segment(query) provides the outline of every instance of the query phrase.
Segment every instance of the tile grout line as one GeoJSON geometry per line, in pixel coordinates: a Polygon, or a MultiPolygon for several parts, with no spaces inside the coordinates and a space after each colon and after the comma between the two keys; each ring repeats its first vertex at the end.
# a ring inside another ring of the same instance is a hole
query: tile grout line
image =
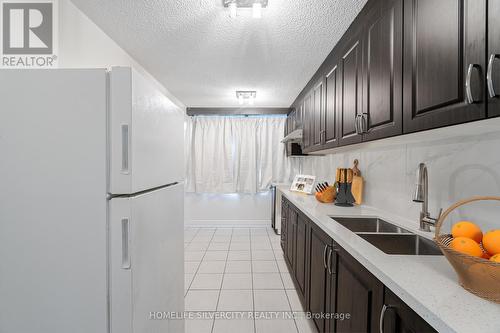
{"type": "MultiPolygon", "coordinates": [[[[282,276],[281,271],[278,266],[279,275],[283,285],[283,289],[285,293],[286,299],[287,297],[288,304],[290,308],[290,312],[294,314],[294,310],[292,308],[290,299],[288,295],[286,287],[282,276]]],[[[298,326],[295,318],[293,318],[294,323],[296,330],[297,333],[299,332],[298,326]]],[[[274,256],[276,261],[276,265],[278,265],[276,255],[274,249],[273,250],[273,256],[274,256]]]]}

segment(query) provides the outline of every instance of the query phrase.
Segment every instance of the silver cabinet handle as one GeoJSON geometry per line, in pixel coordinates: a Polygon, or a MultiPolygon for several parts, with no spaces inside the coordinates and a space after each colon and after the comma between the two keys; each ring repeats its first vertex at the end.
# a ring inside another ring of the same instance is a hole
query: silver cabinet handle
{"type": "Polygon", "coordinates": [[[129,169],[129,125],[124,123],[121,127],[122,148],[122,168],[121,168],[123,173],[128,173],[129,169]]]}
{"type": "Polygon", "coordinates": [[[122,228],[122,266],[121,264],[122,269],[130,269],[131,267],[131,260],[130,256],[129,243],[130,225],[129,218],[124,218],[121,220],[122,228]]]}
{"type": "Polygon", "coordinates": [[[328,258],[327,260],[328,264],[327,265],[327,269],[329,274],[331,275],[334,273],[331,270],[331,260],[332,250],[331,247],[328,254],[328,258]]]}
{"type": "Polygon", "coordinates": [[[500,55],[496,54],[491,54],[489,59],[487,71],[487,85],[490,98],[494,98],[498,96],[495,92],[492,75],[493,67],[495,59],[499,58],[500,56],[500,55]]]}
{"type": "Polygon", "coordinates": [[[327,257],[326,253],[328,248],[328,245],[325,245],[324,250],[323,260],[324,268],[327,269],[327,265],[326,260],[327,260],[326,256],[327,257]]]}
{"type": "Polygon", "coordinates": [[[479,67],[478,65],[474,64],[469,64],[467,72],[466,83],[465,82],[466,94],[466,100],[468,104],[472,104],[475,102],[473,97],[472,94],[471,82],[472,72],[475,67],[479,67]]]}
{"type": "Polygon", "coordinates": [[[391,308],[392,308],[392,306],[384,304],[381,311],[379,321],[379,331],[380,333],[384,333],[384,322],[386,311],[391,308]]]}
{"type": "Polygon", "coordinates": [[[357,135],[361,134],[360,123],[360,115],[357,114],[355,117],[355,131],[357,135]]]}

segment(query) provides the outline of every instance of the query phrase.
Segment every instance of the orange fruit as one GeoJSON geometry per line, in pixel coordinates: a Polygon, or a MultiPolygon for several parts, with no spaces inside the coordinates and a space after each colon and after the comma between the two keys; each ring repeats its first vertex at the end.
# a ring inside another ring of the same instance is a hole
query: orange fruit
{"type": "Polygon", "coordinates": [[[488,252],[483,252],[482,256],[480,256],[484,259],[488,260],[492,257],[491,256],[488,252]]]}
{"type": "Polygon", "coordinates": [[[483,234],[480,228],[475,224],[469,221],[461,221],[453,225],[451,233],[454,238],[460,237],[464,237],[469,238],[477,242],[478,243],[480,243],[483,237],[483,234]]]}
{"type": "Polygon", "coordinates": [[[497,254],[493,256],[488,260],[495,262],[500,263],[500,254],[497,254]]]}
{"type": "Polygon", "coordinates": [[[484,236],[482,241],[483,245],[483,246],[488,253],[492,255],[500,254],[500,230],[494,230],[487,232],[484,236]]]}
{"type": "Polygon", "coordinates": [[[463,237],[457,237],[452,240],[450,244],[450,247],[455,250],[462,253],[477,257],[482,257],[483,253],[482,249],[481,248],[478,243],[473,240],[469,238],[463,237]]]}

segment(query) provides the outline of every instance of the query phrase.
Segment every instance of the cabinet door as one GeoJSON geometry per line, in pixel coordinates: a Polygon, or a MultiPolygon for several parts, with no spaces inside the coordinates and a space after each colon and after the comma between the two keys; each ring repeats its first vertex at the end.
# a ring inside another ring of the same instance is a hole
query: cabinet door
{"type": "Polygon", "coordinates": [[[308,150],[312,143],[312,123],[313,119],[312,100],[312,95],[311,93],[304,98],[303,107],[303,146],[304,150],[308,150]]]}
{"type": "Polygon", "coordinates": [[[336,147],[338,143],[337,126],[338,102],[340,95],[340,72],[339,67],[336,63],[326,76],[325,81],[325,102],[323,120],[324,140],[323,144],[324,148],[329,148],[336,147]]]}
{"type": "Polygon", "coordinates": [[[385,310],[380,311],[380,321],[383,325],[383,333],[435,333],[437,331],[431,327],[428,323],[417,314],[392,292],[386,288],[385,291],[385,310]]]}
{"type": "Polygon", "coordinates": [[[296,232],[295,261],[294,273],[298,288],[299,295],[305,300],[306,290],[306,264],[307,258],[306,251],[307,249],[306,244],[308,229],[308,220],[303,214],[299,213],[298,215],[296,227],[296,232]]]}
{"type": "MultiPolygon", "coordinates": [[[[362,44],[360,38],[360,33],[356,33],[351,37],[350,42],[346,44],[348,46],[342,48],[340,63],[341,76],[340,80],[341,84],[341,94],[338,109],[338,122],[339,144],[341,146],[361,142],[362,136],[357,133],[356,128],[356,117],[361,114],[362,104],[362,44]]],[[[353,34],[348,31],[347,34],[353,34]]]]}
{"type": "Polygon", "coordinates": [[[283,196],[282,200],[281,209],[281,236],[280,234],[281,242],[281,247],[285,254],[286,252],[287,246],[287,242],[286,238],[287,234],[287,228],[288,222],[287,218],[288,214],[288,202],[283,196]]]}
{"type": "Polygon", "coordinates": [[[363,78],[364,83],[363,94],[363,105],[364,121],[367,126],[368,133],[364,134],[363,140],[367,141],[402,134],[402,57],[403,53],[402,42],[403,32],[402,19],[403,11],[402,0],[390,0],[376,3],[367,15],[365,20],[366,24],[364,35],[363,78]]]}
{"type": "Polygon", "coordinates": [[[295,240],[296,230],[295,232],[297,221],[297,213],[294,209],[290,204],[288,209],[287,224],[287,234],[286,257],[289,264],[293,271],[295,264],[295,259],[294,261],[295,256],[294,252],[295,248],[295,240]]]}
{"type": "Polygon", "coordinates": [[[312,117],[313,115],[312,123],[312,131],[311,135],[312,143],[312,149],[317,150],[321,148],[322,141],[323,135],[323,124],[322,119],[324,111],[323,93],[323,83],[321,80],[314,88],[312,92],[312,117]]]}
{"type": "Polygon", "coordinates": [[[405,133],[428,129],[485,118],[484,88],[485,54],[485,12],[485,0],[404,0],[404,51],[403,102],[404,110],[403,121],[405,133]],[[469,90],[470,98],[466,97],[469,90]]]}
{"type": "MultiPolygon", "coordinates": [[[[327,257],[327,268],[329,275],[329,290],[327,294],[327,313],[332,314],[337,312],[337,304],[336,306],[337,298],[337,278],[338,254],[339,248],[337,244],[333,243],[331,248],[327,257]]],[[[336,319],[331,318],[326,321],[326,332],[336,332],[336,319]]]]}
{"type": "Polygon", "coordinates": [[[377,332],[379,327],[379,313],[383,305],[384,287],[382,283],[378,280],[344,250],[340,249],[338,253],[337,274],[337,306],[336,311],[339,313],[351,313],[350,320],[338,320],[336,324],[336,332],[340,332],[344,333],[351,332],[377,332]]]}
{"type": "Polygon", "coordinates": [[[325,325],[327,321],[318,314],[324,314],[327,310],[327,294],[329,286],[329,275],[326,262],[328,252],[332,243],[332,239],[318,227],[313,224],[311,224],[308,240],[309,260],[307,272],[308,276],[307,283],[309,287],[309,290],[307,294],[307,308],[311,313],[319,315],[313,317],[314,323],[319,332],[325,332],[326,330],[325,325]]]}
{"type": "Polygon", "coordinates": [[[498,19],[500,16],[500,0],[488,0],[488,50],[487,54],[488,58],[487,76],[488,92],[488,117],[500,116],[500,20],[498,19]]]}

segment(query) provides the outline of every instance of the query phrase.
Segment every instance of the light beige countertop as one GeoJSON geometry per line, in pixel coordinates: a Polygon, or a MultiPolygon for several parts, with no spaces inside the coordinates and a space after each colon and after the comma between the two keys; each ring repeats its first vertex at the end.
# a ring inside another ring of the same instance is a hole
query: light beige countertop
{"type": "Polygon", "coordinates": [[[321,204],[311,195],[306,195],[289,191],[289,187],[279,186],[278,190],[292,203],[339,244],[383,283],[439,332],[488,333],[500,333],[500,305],[482,299],[464,290],[458,283],[458,277],[444,256],[424,256],[388,255],[330,218],[330,216],[355,216],[378,217],[416,233],[432,239],[434,233],[419,232],[417,221],[409,221],[373,208],[364,206],[352,207],[339,207],[332,204],[321,204]]]}

